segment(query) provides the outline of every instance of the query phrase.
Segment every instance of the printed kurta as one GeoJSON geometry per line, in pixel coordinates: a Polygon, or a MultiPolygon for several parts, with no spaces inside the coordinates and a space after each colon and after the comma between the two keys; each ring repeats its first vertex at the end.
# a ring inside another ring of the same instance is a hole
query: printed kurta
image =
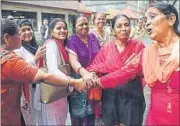
{"type": "MultiPolygon", "coordinates": [[[[67,46],[67,49],[69,53],[72,53],[78,57],[79,61],[84,68],[86,68],[91,62],[98,52],[100,48],[100,45],[98,40],[95,36],[95,35],[91,33],[92,34],[88,34],[88,47],[83,43],[77,35],[74,35],[69,38],[67,46]]],[[[70,112],[74,115],[72,116],[79,117],[84,117],[93,113],[91,108],[87,101],[87,92],[83,93],[80,93],[76,91],[75,91],[71,94],[70,99],[70,112]]],[[[73,77],[77,78],[81,77],[75,73],[74,73],[73,77]]]]}
{"type": "MultiPolygon", "coordinates": [[[[1,65],[1,124],[4,125],[21,125],[21,117],[20,100],[21,96],[22,84],[29,83],[33,80],[38,70],[36,67],[33,67],[27,63],[22,59],[19,56],[18,58],[14,52],[10,52],[12,53],[5,55],[4,58],[8,58],[6,60],[7,61],[2,64],[1,65]],[[14,55],[14,56],[8,59],[10,55],[14,55]]],[[[2,58],[1,59],[3,62],[2,58]]]]}
{"type": "Polygon", "coordinates": [[[95,28],[90,31],[96,36],[99,41],[101,45],[106,44],[104,43],[110,41],[111,37],[111,34],[106,31],[106,29],[103,29],[103,33],[102,36],[98,35],[95,29],[95,28]]]}

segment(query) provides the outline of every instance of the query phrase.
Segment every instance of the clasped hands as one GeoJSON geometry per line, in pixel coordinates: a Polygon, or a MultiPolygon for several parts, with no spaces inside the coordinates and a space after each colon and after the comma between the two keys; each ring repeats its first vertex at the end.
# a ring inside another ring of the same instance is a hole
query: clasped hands
{"type": "Polygon", "coordinates": [[[79,92],[83,92],[91,88],[96,87],[101,87],[100,84],[99,78],[96,76],[95,72],[89,72],[83,76],[81,77],[83,78],[79,79],[77,85],[75,87],[79,92]]]}

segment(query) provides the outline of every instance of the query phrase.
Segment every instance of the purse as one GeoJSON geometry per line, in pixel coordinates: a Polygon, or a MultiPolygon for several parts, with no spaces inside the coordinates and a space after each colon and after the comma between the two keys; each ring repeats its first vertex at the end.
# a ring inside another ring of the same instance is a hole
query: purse
{"type": "MultiPolygon", "coordinates": [[[[69,87],[65,86],[66,87],[62,86],[56,86],[50,85],[44,82],[41,82],[40,85],[40,98],[41,102],[47,104],[55,101],[62,98],[67,96],[70,95],[71,91],[70,91],[69,87]]],[[[60,59],[62,60],[62,64],[58,66],[58,68],[59,70],[67,75],[70,75],[71,73],[71,67],[70,65],[65,63],[65,60],[64,60],[62,55],[59,49],[60,58],[61,57],[60,59]]],[[[43,70],[44,72],[48,72],[48,70],[46,66],[39,69],[43,70]]]]}

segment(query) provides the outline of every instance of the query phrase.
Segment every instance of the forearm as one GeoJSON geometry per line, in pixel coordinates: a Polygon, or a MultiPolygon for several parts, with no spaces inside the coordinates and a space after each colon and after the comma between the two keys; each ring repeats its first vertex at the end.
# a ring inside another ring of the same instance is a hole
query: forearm
{"type": "Polygon", "coordinates": [[[78,61],[75,61],[71,64],[73,68],[76,73],[81,75],[82,76],[89,73],[78,61]]]}
{"type": "Polygon", "coordinates": [[[116,70],[116,71],[109,73],[106,75],[101,77],[100,80],[101,86],[104,88],[114,88],[118,86],[119,85],[125,84],[130,80],[134,78],[139,74],[142,72],[142,62],[141,64],[142,58],[141,60],[142,56],[141,57],[142,53],[142,52],[140,53],[136,56],[133,58],[131,58],[131,56],[129,61],[127,61],[126,65],[125,65],[121,68],[116,70]]]}
{"type": "Polygon", "coordinates": [[[100,83],[102,88],[116,88],[117,86],[125,84],[130,80],[136,77],[138,73],[139,72],[127,71],[120,70],[116,73],[118,74],[111,75],[107,75],[100,77],[100,83]]]}
{"type": "Polygon", "coordinates": [[[67,76],[68,77],[63,77],[48,73],[49,74],[45,74],[43,78],[43,81],[46,83],[56,86],[73,86],[74,88],[76,81],[76,80],[72,78],[67,76]]]}
{"type": "Polygon", "coordinates": [[[78,71],[78,73],[82,76],[83,76],[89,73],[89,71],[87,71],[84,67],[80,67],[78,71]]]}

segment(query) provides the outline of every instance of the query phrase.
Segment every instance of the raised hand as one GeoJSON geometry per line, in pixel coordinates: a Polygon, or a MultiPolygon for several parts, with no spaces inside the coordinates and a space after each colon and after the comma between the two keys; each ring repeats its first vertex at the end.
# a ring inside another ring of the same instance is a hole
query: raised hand
{"type": "Polygon", "coordinates": [[[41,57],[43,57],[46,53],[46,46],[42,46],[40,47],[39,47],[35,55],[35,62],[38,63],[41,57]]]}

